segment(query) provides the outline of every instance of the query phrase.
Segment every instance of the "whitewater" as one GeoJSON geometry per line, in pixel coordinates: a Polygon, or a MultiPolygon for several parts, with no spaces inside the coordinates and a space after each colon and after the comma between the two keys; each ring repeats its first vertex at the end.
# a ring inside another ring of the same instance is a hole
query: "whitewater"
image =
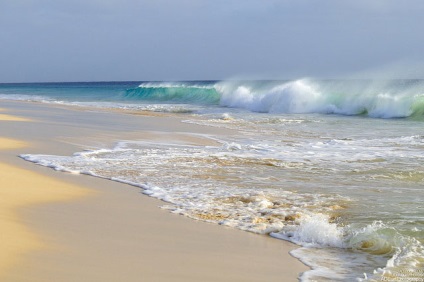
{"type": "Polygon", "coordinates": [[[131,114],[143,111],[158,112],[178,118],[186,123],[233,130],[234,134],[230,136],[204,135],[221,145],[217,146],[186,145],[169,141],[123,140],[112,147],[78,152],[70,156],[38,155],[21,154],[23,159],[61,171],[86,174],[131,184],[140,187],[144,194],[163,200],[165,209],[198,220],[206,221],[293,242],[302,246],[291,253],[313,269],[302,274],[301,281],[424,281],[424,170],[422,166],[424,159],[424,80],[330,80],[300,79],[289,81],[214,81],[174,82],[117,82],[0,84],[0,99],[64,105],[93,110],[112,111],[119,110],[131,114]]]}
{"type": "Polygon", "coordinates": [[[352,115],[364,115],[376,118],[422,117],[424,113],[424,80],[323,80],[301,79],[292,81],[206,81],[184,82],[119,82],[53,83],[13,84],[1,84],[0,99],[7,99],[76,104],[85,103],[93,106],[118,107],[160,111],[168,109],[162,104],[186,106],[188,111],[198,110],[195,106],[217,106],[263,113],[310,113],[352,115]]]}

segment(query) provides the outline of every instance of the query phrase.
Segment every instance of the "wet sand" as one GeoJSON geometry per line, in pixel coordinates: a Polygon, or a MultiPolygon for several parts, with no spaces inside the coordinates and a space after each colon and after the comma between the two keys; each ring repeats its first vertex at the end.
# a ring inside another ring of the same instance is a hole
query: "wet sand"
{"type": "Polygon", "coordinates": [[[181,123],[175,116],[134,115],[71,109],[43,104],[5,101],[0,107],[0,170],[2,174],[0,182],[0,226],[2,233],[0,263],[0,280],[5,281],[297,281],[298,274],[309,269],[287,253],[297,246],[287,242],[234,229],[194,220],[170,213],[159,208],[163,203],[142,194],[140,188],[89,176],[58,172],[20,159],[19,154],[44,154],[67,155],[85,149],[111,146],[114,142],[124,139],[151,139],[171,138],[180,142],[194,144],[207,144],[211,141],[205,137],[211,134],[233,134],[229,131],[181,123]]]}

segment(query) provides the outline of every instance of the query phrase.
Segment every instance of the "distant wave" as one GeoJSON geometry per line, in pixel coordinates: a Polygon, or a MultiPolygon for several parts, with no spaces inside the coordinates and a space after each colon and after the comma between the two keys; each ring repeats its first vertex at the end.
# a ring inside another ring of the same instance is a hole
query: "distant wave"
{"type": "Polygon", "coordinates": [[[274,113],[310,113],[352,115],[363,115],[376,118],[387,118],[424,117],[424,81],[418,80],[396,80],[382,81],[360,80],[323,80],[301,79],[290,81],[236,81],[208,82],[144,83],[135,88],[127,89],[122,97],[123,100],[156,102],[165,103],[181,103],[201,105],[217,105],[225,107],[245,109],[253,112],[274,113]]]}
{"type": "Polygon", "coordinates": [[[395,118],[424,115],[424,81],[418,80],[366,81],[352,81],[348,80],[342,81],[316,81],[305,79],[290,81],[266,87],[262,85],[259,89],[252,85],[248,85],[233,83],[222,83],[215,85],[222,96],[220,102],[222,106],[241,108],[256,112],[275,113],[315,113],[349,115],[365,115],[377,118],[395,118]]]}
{"type": "Polygon", "coordinates": [[[137,104],[182,104],[200,106],[217,106],[242,109],[255,112],[278,114],[317,113],[321,114],[360,115],[376,118],[401,118],[410,117],[414,119],[424,119],[424,80],[326,80],[301,79],[289,81],[217,81],[173,82],[144,82],[139,85],[132,83],[118,83],[66,84],[61,88],[55,84],[23,85],[11,89],[3,88],[0,93],[0,99],[5,99],[70,104],[82,102],[99,102],[137,104]]]}
{"type": "Polygon", "coordinates": [[[176,103],[199,104],[218,104],[221,96],[214,87],[214,84],[176,83],[144,83],[136,88],[127,89],[123,97],[126,100],[137,100],[157,102],[176,103]]]}

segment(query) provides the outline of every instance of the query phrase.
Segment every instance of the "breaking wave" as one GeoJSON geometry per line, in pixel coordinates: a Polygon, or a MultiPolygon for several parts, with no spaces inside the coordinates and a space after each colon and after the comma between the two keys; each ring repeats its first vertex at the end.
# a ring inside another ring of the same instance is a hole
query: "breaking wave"
{"type": "Polygon", "coordinates": [[[301,114],[308,113],[350,115],[359,115],[377,118],[401,118],[410,117],[416,119],[424,119],[424,80],[326,80],[300,79],[289,81],[203,81],[177,82],[109,83],[63,84],[17,85],[20,87],[3,87],[0,92],[0,99],[22,100],[52,103],[58,102],[68,104],[95,102],[135,104],[157,104],[197,106],[205,106],[233,108],[255,112],[277,114],[301,114]]]}
{"type": "Polygon", "coordinates": [[[144,83],[137,87],[138,88],[127,89],[123,97],[124,100],[138,100],[156,102],[198,104],[219,104],[220,95],[212,85],[203,84],[183,83],[144,83]]]}
{"type": "Polygon", "coordinates": [[[397,80],[381,81],[359,80],[329,80],[323,81],[308,79],[302,79],[291,81],[241,81],[170,83],[143,83],[139,87],[126,90],[123,100],[136,100],[158,102],[215,105],[226,107],[243,109],[254,112],[273,113],[310,113],[352,115],[363,115],[375,118],[389,118],[420,117],[424,116],[424,81],[418,80],[397,80]]]}
{"type": "Polygon", "coordinates": [[[303,79],[257,88],[253,85],[228,83],[216,84],[222,96],[220,102],[222,106],[241,108],[256,112],[273,113],[311,113],[353,115],[365,115],[376,118],[397,118],[413,116],[424,116],[424,81],[417,80],[365,81],[316,81],[303,79]]]}

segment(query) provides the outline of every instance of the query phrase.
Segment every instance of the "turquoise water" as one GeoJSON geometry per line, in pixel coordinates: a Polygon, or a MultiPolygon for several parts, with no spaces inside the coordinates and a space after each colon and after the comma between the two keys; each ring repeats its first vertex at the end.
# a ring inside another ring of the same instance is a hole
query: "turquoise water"
{"type": "Polygon", "coordinates": [[[0,84],[0,98],[7,99],[39,101],[61,103],[89,103],[99,106],[108,102],[107,106],[131,106],[154,104],[187,104],[189,108],[196,106],[211,107],[215,106],[266,113],[311,113],[353,115],[362,115],[378,118],[389,118],[412,117],[421,119],[424,113],[424,80],[319,80],[303,79],[292,81],[207,81],[185,82],[98,82],[76,83],[45,83],[23,84],[0,84]]]}
{"type": "Polygon", "coordinates": [[[395,281],[424,279],[424,189],[424,154],[423,109],[424,83],[420,80],[369,81],[365,80],[323,81],[303,79],[291,81],[144,82],[0,85],[0,99],[8,99],[109,109],[161,111],[176,114],[186,123],[199,124],[210,127],[236,129],[238,134],[230,136],[208,136],[222,145],[218,146],[191,146],[172,143],[168,140],[154,143],[141,140],[125,140],[110,148],[80,152],[70,156],[36,155],[21,155],[24,159],[60,170],[103,177],[140,186],[145,194],[161,199],[165,202],[163,208],[199,220],[207,221],[294,242],[302,247],[291,253],[314,269],[301,275],[303,281],[395,281]]]}

